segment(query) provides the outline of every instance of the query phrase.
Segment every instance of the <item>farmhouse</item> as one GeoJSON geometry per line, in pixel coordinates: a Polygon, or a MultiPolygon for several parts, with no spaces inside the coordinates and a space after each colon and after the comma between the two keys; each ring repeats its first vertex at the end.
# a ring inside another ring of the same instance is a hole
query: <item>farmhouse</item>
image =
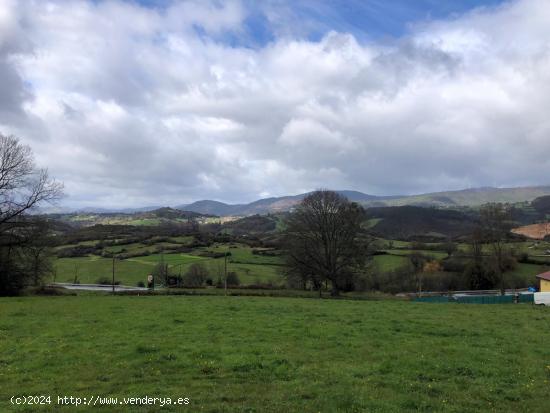
{"type": "Polygon", "coordinates": [[[549,292],[550,294],[550,271],[548,272],[542,273],[536,276],[539,281],[539,292],[549,292]]]}

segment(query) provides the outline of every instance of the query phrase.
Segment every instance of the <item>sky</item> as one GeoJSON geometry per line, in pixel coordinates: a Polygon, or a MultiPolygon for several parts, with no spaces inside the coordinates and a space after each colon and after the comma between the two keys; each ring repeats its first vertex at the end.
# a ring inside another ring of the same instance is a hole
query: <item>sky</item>
{"type": "Polygon", "coordinates": [[[15,135],[32,148],[38,164],[66,186],[62,205],[74,207],[135,207],[149,205],[178,205],[205,198],[240,204],[266,197],[301,193],[319,188],[350,189],[378,195],[411,194],[485,186],[503,187],[550,184],[550,0],[361,0],[188,0],[184,1],[62,0],[0,0],[0,133],[15,135]]]}

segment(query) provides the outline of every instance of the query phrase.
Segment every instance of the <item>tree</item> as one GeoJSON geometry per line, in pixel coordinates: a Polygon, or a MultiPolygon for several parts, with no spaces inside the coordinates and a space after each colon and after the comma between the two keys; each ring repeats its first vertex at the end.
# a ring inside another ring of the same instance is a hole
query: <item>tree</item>
{"type": "Polygon", "coordinates": [[[428,261],[428,258],[423,254],[417,251],[413,251],[409,256],[409,260],[414,272],[415,283],[416,285],[416,289],[420,294],[422,290],[422,280],[423,272],[425,265],[428,261]]]}
{"type": "Polygon", "coordinates": [[[495,282],[493,273],[488,269],[483,255],[484,235],[481,226],[477,226],[469,237],[469,248],[471,259],[464,269],[463,274],[468,284],[468,287],[475,290],[480,289],[490,289],[494,287],[495,282]]]}
{"type": "Polygon", "coordinates": [[[229,271],[227,275],[227,285],[233,287],[239,286],[240,284],[240,280],[237,273],[233,271],[229,271]]]}
{"type": "Polygon", "coordinates": [[[50,178],[46,169],[37,169],[34,160],[30,147],[21,144],[15,136],[5,136],[0,133],[0,232],[4,233],[12,228],[17,223],[17,219],[42,203],[56,200],[62,195],[62,185],[50,178]]]}
{"type": "Polygon", "coordinates": [[[314,287],[320,290],[324,280],[330,281],[332,288],[331,295],[338,295],[340,291],[353,288],[353,278],[357,269],[364,265],[366,258],[368,239],[360,227],[365,219],[365,213],[362,207],[354,203],[349,202],[346,198],[334,192],[325,190],[320,190],[312,193],[304,198],[293,213],[288,217],[285,223],[286,228],[284,240],[287,258],[287,265],[292,273],[300,274],[310,280],[314,287]]]}
{"type": "Polygon", "coordinates": [[[152,274],[154,277],[155,283],[160,283],[164,282],[167,287],[167,282],[169,274],[168,271],[168,266],[161,260],[161,262],[159,262],[153,267],[152,274]]]}
{"type": "Polygon", "coordinates": [[[449,259],[452,255],[452,254],[456,252],[457,250],[458,249],[456,244],[450,239],[448,239],[447,242],[444,243],[443,247],[445,252],[447,253],[449,259]]]}
{"type": "Polygon", "coordinates": [[[202,264],[198,263],[193,263],[189,268],[183,277],[183,283],[185,287],[199,287],[203,285],[208,277],[208,272],[206,268],[202,264]]]}
{"type": "Polygon", "coordinates": [[[49,231],[46,221],[27,214],[44,202],[51,202],[57,200],[62,194],[62,185],[49,178],[47,170],[37,168],[30,148],[22,144],[16,137],[0,135],[0,295],[15,294],[22,288],[32,283],[36,284],[51,268],[48,258],[48,245],[49,231]]]}
{"type": "Polygon", "coordinates": [[[509,260],[509,252],[506,246],[507,235],[510,230],[510,211],[508,206],[497,203],[491,203],[483,206],[480,211],[480,226],[484,242],[489,245],[493,268],[502,295],[505,295],[505,287],[504,272],[507,268],[509,260]]]}

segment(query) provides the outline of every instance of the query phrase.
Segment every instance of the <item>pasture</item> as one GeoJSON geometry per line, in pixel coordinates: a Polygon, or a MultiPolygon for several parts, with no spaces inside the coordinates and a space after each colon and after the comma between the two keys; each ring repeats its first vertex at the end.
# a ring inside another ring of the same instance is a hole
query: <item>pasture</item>
{"type": "MultiPolygon", "coordinates": [[[[153,272],[156,265],[162,262],[168,265],[170,273],[176,275],[185,273],[193,263],[201,263],[207,269],[209,276],[214,283],[224,275],[224,258],[218,255],[229,253],[227,264],[228,272],[236,272],[242,285],[269,285],[280,288],[285,285],[283,258],[279,255],[263,255],[255,253],[259,250],[240,243],[215,243],[208,247],[195,247],[184,253],[173,250],[191,245],[194,237],[182,236],[158,240],[153,239],[145,243],[136,242],[124,243],[104,247],[103,251],[120,257],[125,254],[132,254],[126,259],[115,258],[115,280],[121,284],[134,286],[141,282],[146,282],[147,275],[153,272]]],[[[54,260],[54,276],[46,281],[92,283],[102,280],[111,280],[113,260],[96,254],[90,254],[85,256],[68,258],[58,258],[54,260]]],[[[426,243],[422,244],[393,240],[378,239],[379,249],[387,254],[374,256],[371,270],[382,275],[405,266],[409,263],[408,257],[415,252],[420,253],[429,259],[443,261],[449,256],[445,251],[437,250],[440,244],[426,243]]],[[[550,246],[548,242],[509,242],[509,246],[515,253],[528,255],[529,263],[519,263],[506,274],[510,288],[536,285],[535,275],[548,269],[549,257],[545,255],[550,246]]],[[[458,244],[458,252],[453,256],[453,260],[465,263],[468,259],[468,245],[458,244]]],[[[57,250],[79,246],[91,247],[101,241],[89,241],[59,246],[57,250]]],[[[488,246],[485,246],[485,254],[490,253],[488,246]]]]}
{"type": "MultiPolygon", "coordinates": [[[[175,252],[159,253],[149,253],[152,247],[138,243],[119,245],[105,248],[105,250],[117,254],[122,251],[134,253],[142,253],[146,250],[148,254],[124,259],[115,259],[115,280],[121,284],[134,286],[139,282],[146,282],[147,277],[154,269],[156,265],[162,262],[166,263],[171,274],[185,273],[193,263],[200,263],[205,266],[214,282],[224,274],[224,257],[215,258],[203,256],[207,253],[230,253],[227,262],[227,270],[237,273],[241,283],[245,285],[270,283],[274,285],[280,285],[284,283],[280,257],[274,256],[265,256],[253,254],[253,249],[244,245],[236,244],[217,244],[207,248],[203,247],[193,249],[192,253],[179,253],[175,252]]],[[[89,255],[84,257],[66,258],[57,258],[54,262],[55,282],[69,282],[94,283],[101,279],[112,279],[113,258],[105,258],[95,255],[89,255]]],[[[176,243],[162,242],[154,244],[155,250],[180,245],[176,243]]],[[[181,242],[189,242],[183,236],[181,242]]]]}
{"type": "MultiPolygon", "coordinates": [[[[493,305],[427,304],[391,301],[357,301],[279,298],[158,296],[137,297],[89,295],[75,297],[44,297],[0,298],[0,411],[35,411],[11,406],[8,399],[13,395],[49,394],[53,395],[132,397],[189,397],[189,407],[93,408],[99,412],[123,411],[286,412],[393,412],[397,411],[478,412],[547,412],[550,375],[550,309],[526,305],[493,305]]],[[[54,404],[36,411],[64,411],[54,404]]],[[[69,411],[89,411],[85,407],[65,409],[69,411]]]]}

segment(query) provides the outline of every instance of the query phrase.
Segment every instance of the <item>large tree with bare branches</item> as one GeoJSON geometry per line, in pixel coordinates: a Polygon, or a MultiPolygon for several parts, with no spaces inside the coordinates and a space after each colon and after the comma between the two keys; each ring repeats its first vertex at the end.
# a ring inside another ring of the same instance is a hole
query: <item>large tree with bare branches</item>
{"type": "Polygon", "coordinates": [[[49,177],[47,170],[37,168],[30,147],[23,144],[15,136],[5,136],[0,133],[0,295],[13,293],[30,282],[36,282],[47,267],[44,259],[47,230],[42,222],[28,214],[34,209],[45,202],[51,202],[59,198],[62,193],[62,185],[49,177]]]}
{"type": "Polygon", "coordinates": [[[353,278],[357,269],[362,267],[366,259],[366,239],[361,227],[365,219],[365,212],[362,207],[333,191],[319,190],[305,197],[296,209],[287,220],[286,225],[285,241],[290,272],[299,276],[303,281],[307,280],[316,288],[321,288],[322,283],[326,281],[330,282],[332,289],[332,295],[338,295],[339,291],[353,287],[353,278]]]}
{"type": "Polygon", "coordinates": [[[40,169],[36,167],[30,147],[22,144],[15,136],[5,136],[0,133],[0,231],[5,231],[10,228],[9,223],[16,222],[18,218],[44,202],[50,202],[59,198],[62,192],[62,184],[50,179],[46,169],[40,169]]]}
{"type": "Polygon", "coordinates": [[[493,269],[495,272],[497,284],[503,296],[505,293],[505,273],[507,261],[511,254],[507,242],[507,238],[511,228],[511,211],[508,205],[496,203],[489,203],[481,207],[480,212],[480,225],[484,240],[489,247],[491,261],[493,269]]]}

